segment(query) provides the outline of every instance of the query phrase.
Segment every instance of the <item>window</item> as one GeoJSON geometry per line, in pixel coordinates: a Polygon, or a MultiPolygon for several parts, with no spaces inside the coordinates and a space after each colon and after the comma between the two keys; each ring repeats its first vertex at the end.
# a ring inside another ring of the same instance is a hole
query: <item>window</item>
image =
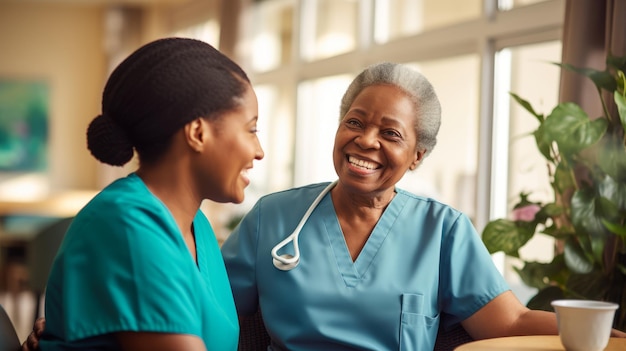
{"type": "Polygon", "coordinates": [[[356,46],[357,20],[359,1],[349,0],[304,0],[300,3],[303,5],[300,28],[301,32],[301,55],[306,60],[311,60],[324,58],[354,50],[356,46]]]}
{"type": "Polygon", "coordinates": [[[295,146],[296,144],[296,152],[294,176],[294,185],[303,185],[316,182],[335,180],[336,176],[333,164],[332,155],[335,131],[338,125],[340,100],[353,77],[346,75],[340,75],[320,78],[302,82],[298,88],[298,108],[295,146]]]}
{"type": "Polygon", "coordinates": [[[475,53],[443,59],[419,62],[413,65],[426,76],[434,87],[442,105],[442,124],[439,131],[437,144],[431,153],[415,171],[407,173],[398,186],[416,193],[433,197],[463,211],[472,219],[475,215],[475,187],[477,171],[478,147],[478,121],[479,57],[475,53]],[[459,82],[463,82],[461,94],[459,82]]]}
{"type": "Polygon", "coordinates": [[[540,2],[544,1],[548,1],[546,0],[498,0],[498,5],[499,9],[503,11],[510,10],[514,8],[520,7],[540,2]]]}
{"type": "Polygon", "coordinates": [[[194,26],[179,30],[173,33],[174,36],[191,38],[201,40],[208,43],[218,48],[219,40],[219,23],[215,20],[210,20],[194,26]]]}
{"type": "MultiPolygon", "coordinates": [[[[433,84],[442,102],[443,114],[438,144],[422,165],[402,179],[399,186],[412,191],[432,196],[463,211],[471,217],[480,233],[489,219],[506,215],[517,193],[527,187],[546,186],[546,180],[528,183],[529,178],[545,176],[545,169],[531,153],[536,149],[531,139],[521,136],[533,128],[532,118],[512,102],[508,93],[513,90],[539,108],[554,105],[558,88],[560,70],[546,61],[559,61],[565,0],[511,0],[507,2],[488,0],[267,0],[251,5],[248,15],[273,7],[275,16],[258,16],[247,24],[248,42],[265,32],[277,43],[248,51],[242,59],[254,61],[269,52],[277,56],[267,64],[254,65],[250,73],[255,86],[275,86],[277,92],[265,113],[282,121],[271,120],[272,136],[267,138],[266,154],[282,153],[280,161],[269,161],[267,181],[272,183],[272,190],[321,181],[330,181],[336,178],[332,161],[332,147],[338,119],[339,100],[352,78],[366,66],[374,62],[389,61],[409,63],[425,74],[433,84]]],[[[512,262],[505,262],[496,255],[495,259],[513,286],[519,285],[510,269],[512,262]]],[[[529,292],[513,289],[523,301],[529,292]]],[[[534,193],[550,196],[549,192],[538,189],[534,193]]],[[[264,104],[265,94],[259,93],[260,105],[264,104]]],[[[545,252],[531,247],[539,255],[545,258],[545,252]]],[[[551,244],[539,243],[540,248],[549,248],[551,244]]]]}
{"type": "MultiPolygon", "coordinates": [[[[558,40],[541,43],[505,48],[498,52],[496,63],[496,103],[494,135],[499,136],[494,146],[497,159],[494,163],[494,179],[498,185],[493,194],[493,217],[506,218],[519,198],[519,192],[531,193],[529,200],[546,203],[552,201],[553,195],[549,182],[546,164],[537,147],[531,134],[538,126],[538,121],[511,98],[508,92],[512,92],[531,103],[536,112],[547,115],[557,103],[560,72],[560,68],[549,63],[560,61],[561,44],[558,40]]],[[[554,239],[544,235],[536,235],[522,249],[520,253],[524,258],[548,263],[553,257],[554,239]]],[[[521,267],[516,259],[505,258],[503,273],[520,299],[524,302],[536,292],[525,287],[512,267],[521,267]]]]}
{"type": "Polygon", "coordinates": [[[375,38],[376,42],[383,43],[396,38],[416,34],[431,29],[445,26],[480,17],[482,4],[480,0],[465,0],[461,1],[455,0],[375,0],[375,38]]]}
{"type": "Polygon", "coordinates": [[[259,72],[267,71],[278,68],[281,64],[289,63],[291,58],[294,32],[293,26],[294,16],[294,8],[293,1],[277,0],[279,1],[264,1],[253,7],[245,17],[243,22],[246,25],[247,35],[239,46],[244,53],[245,60],[250,62],[252,69],[259,72]]]}

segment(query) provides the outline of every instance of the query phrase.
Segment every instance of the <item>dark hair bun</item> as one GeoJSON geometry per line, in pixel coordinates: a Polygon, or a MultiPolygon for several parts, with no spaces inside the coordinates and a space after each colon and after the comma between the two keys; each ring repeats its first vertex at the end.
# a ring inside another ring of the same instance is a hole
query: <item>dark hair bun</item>
{"type": "Polygon", "coordinates": [[[107,164],[120,166],[129,161],[136,151],[141,163],[155,162],[163,155],[172,136],[186,124],[197,118],[213,118],[221,112],[237,107],[249,81],[244,71],[234,62],[209,44],[198,40],[186,38],[164,38],[149,43],[136,50],[114,69],[106,83],[102,96],[102,116],[98,116],[90,125],[88,131],[88,148],[97,159],[107,164]]]}
{"type": "Polygon", "coordinates": [[[110,118],[105,115],[98,115],[89,125],[87,131],[87,146],[93,156],[100,161],[115,166],[122,166],[131,160],[133,156],[133,145],[124,131],[110,118]]]}

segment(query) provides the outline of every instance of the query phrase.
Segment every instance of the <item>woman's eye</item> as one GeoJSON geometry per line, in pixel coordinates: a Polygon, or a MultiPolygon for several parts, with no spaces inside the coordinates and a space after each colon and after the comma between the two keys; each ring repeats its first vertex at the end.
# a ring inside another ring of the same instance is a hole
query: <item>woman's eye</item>
{"type": "Polygon", "coordinates": [[[392,130],[386,130],[388,131],[384,131],[383,134],[392,137],[397,138],[401,138],[402,136],[401,134],[396,131],[392,130]]]}
{"type": "Polygon", "coordinates": [[[351,119],[353,120],[350,120],[346,121],[346,125],[347,123],[348,125],[357,127],[360,126],[360,122],[356,120],[351,119]]]}

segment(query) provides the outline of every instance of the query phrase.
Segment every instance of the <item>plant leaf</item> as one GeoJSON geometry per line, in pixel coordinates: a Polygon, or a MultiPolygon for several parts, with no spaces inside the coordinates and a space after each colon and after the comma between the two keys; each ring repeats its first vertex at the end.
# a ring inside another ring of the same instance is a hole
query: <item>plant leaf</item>
{"type": "Polygon", "coordinates": [[[614,234],[619,236],[622,240],[626,241],[626,224],[622,225],[621,225],[617,223],[613,223],[606,220],[602,220],[602,222],[608,230],[614,234]]]}
{"type": "Polygon", "coordinates": [[[531,114],[536,117],[539,122],[541,123],[544,119],[544,118],[543,114],[540,114],[535,111],[530,103],[516,94],[511,92],[509,93],[513,98],[514,100],[531,114]]]}
{"type": "Polygon", "coordinates": [[[600,140],[607,130],[608,124],[607,120],[603,118],[590,120],[586,112],[579,106],[573,103],[563,103],[556,106],[543,123],[544,132],[548,140],[554,140],[557,144],[560,152],[567,155],[572,155],[594,144],[600,140]]]}
{"type": "Polygon", "coordinates": [[[548,161],[553,162],[553,157],[551,154],[551,150],[550,148],[552,144],[552,140],[546,136],[545,129],[542,124],[532,133],[535,139],[536,144],[540,152],[548,161]]]}
{"type": "MultiPolygon", "coordinates": [[[[597,186],[599,195],[609,201],[611,205],[607,204],[603,202],[603,206],[607,207],[605,213],[611,212],[612,217],[604,216],[608,218],[619,216],[616,212],[621,211],[626,211],[626,182],[620,182],[616,181],[609,175],[605,175],[603,179],[597,180],[597,186]]],[[[626,156],[626,149],[624,152],[626,156]]]]}
{"type": "Polygon", "coordinates": [[[600,71],[594,69],[588,68],[581,68],[573,66],[569,64],[561,63],[554,63],[557,65],[569,70],[586,76],[591,79],[598,89],[602,88],[610,91],[614,91],[616,87],[616,83],[612,73],[606,70],[600,71]]]}
{"type": "Polygon", "coordinates": [[[616,56],[609,54],[606,59],[606,65],[616,70],[626,71],[626,56],[616,56]]]}
{"type": "Polygon", "coordinates": [[[549,218],[553,218],[559,216],[563,213],[563,207],[553,203],[548,203],[542,207],[535,215],[535,221],[539,223],[544,223],[549,218]]]}
{"type": "Polygon", "coordinates": [[[542,289],[550,285],[552,282],[557,281],[563,283],[565,282],[568,275],[567,267],[565,264],[563,255],[557,255],[550,263],[532,262],[525,262],[524,266],[520,269],[514,267],[515,270],[526,285],[540,289],[542,289]]]}
{"type": "Polygon", "coordinates": [[[562,226],[558,226],[553,223],[553,224],[549,226],[544,228],[541,232],[541,233],[555,238],[556,239],[565,239],[569,236],[575,235],[570,229],[562,226]]]}
{"type": "Polygon", "coordinates": [[[488,223],[482,233],[482,239],[489,252],[493,253],[501,251],[510,256],[519,257],[518,251],[534,234],[534,226],[519,226],[513,221],[505,219],[498,219],[488,223]]]}
{"type": "Polygon", "coordinates": [[[565,297],[564,292],[559,287],[555,286],[551,286],[546,288],[539,291],[535,296],[531,298],[527,304],[527,308],[534,310],[554,311],[551,303],[553,300],[562,299],[565,297]]]}
{"type": "Polygon", "coordinates": [[[624,132],[626,132],[626,98],[617,91],[615,91],[614,94],[614,98],[618,111],[622,127],[624,132]]]}
{"type": "MultiPolygon", "coordinates": [[[[626,67],[617,70],[617,86],[616,91],[622,94],[622,95],[626,95],[625,93],[626,83],[626,76],[623,71],[626,71],[626,67]]],[[[624,58],[626,59],[626,55],[624,58]]]]}
{"type": "Polygon", "coordinates": [[[589,260],[588,256],[583,249],[575,240],[570,239],[565,241],[564,255],[565,263],[572,272],[580,274],[584,274],[592,272],[594,268],[593,262],[589,260]]]}
{"type": "Polygon", "coordinates": [[[613,133],[611,134],[607,134],[597,146],[595,150],[595,154],[597,157],[597,161],[591,160],[590,161],[598,164],[601,170],[617,181],[622,183],[626,182],[626,146],[625,146],[621,136],[613,133]]]}
{"type": "Polygon", "coordinates": [[[602,274],[600,270],[594,272],[589,274],[571,274],[566,285],[566,296],[574,298],[581,298],[595,300],[603,300],[607,292],[610,285],[605,275],[602,274]]]}
{"type": "Polygon", "coordinates": [[[604,238],[596,236],[591,236],[590,239],[592,250],[592,256],[595,261],[600,265],[598,266],[604,266],[605,264],[603,261],[603,255],[607,240],[606,236],[604,238]]]}
{"type": "Polygon", "coordinates": [[[573,173],[571,169],[566,165],[568,164],[564,162],[560,162],[557,166],[554,175],[554,185],[556,192],[563,193],[569,189],[575,188],[575,181],[573,177],[573,173]]]}
{"type": "Polygon", "coordinates": [[[584,240],[583,236],[592,237],[598,237],[604,240],[608,237],[609,233],[601,221],[603,217],[608,218],[614,217],[614,214],[609,214],[605,217],[604,211],[610,210],[609,204],[603,203],[600,197],[596,198],[596,193],[591,187],[585,187],[575,192],[572,197],[570,205],[571,207],[571,219],[572,223],[576,229],[576,233],[580,240],[584,240]]]}

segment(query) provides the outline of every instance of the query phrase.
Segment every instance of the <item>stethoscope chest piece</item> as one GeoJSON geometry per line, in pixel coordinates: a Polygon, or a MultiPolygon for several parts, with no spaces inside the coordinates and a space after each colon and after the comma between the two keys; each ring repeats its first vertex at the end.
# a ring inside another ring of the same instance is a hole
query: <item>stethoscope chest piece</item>
{"type": "Polygon", "coordinates": [[[284,255],[279,256],[284,260],[282,261],[276,258],[273,258],[273,263],[276,268],[283,271],[287,271],[292,269],[296,267],[299,263],[299,259],[293,261],[293,256],[288,254],[284,254],[284,255]]]}
{"type": "Polygon", "coordinates": [[[271,255],[273,259],[273,265],[278,269],[284,271],[288,271],[294,268],[299,264],[300,258],[300,253],[298,239],[301,230],[307,220],[313,211],[323,198],[338,182],[334,181],[327,186],[316,198],[307,210],[306,212],[293,232],[274,247],[271,251],[271,255]],[[294,254],[285,254],[279,255],[278,251],[290,242],[293,244],[294,254]]]}

